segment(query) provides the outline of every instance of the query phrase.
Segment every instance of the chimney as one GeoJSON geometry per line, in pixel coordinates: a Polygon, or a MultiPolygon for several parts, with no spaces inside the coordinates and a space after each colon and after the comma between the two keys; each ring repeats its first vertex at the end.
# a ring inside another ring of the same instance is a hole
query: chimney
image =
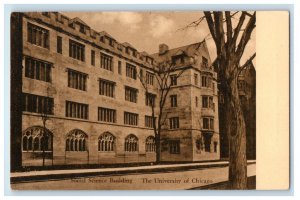
{"type": "Polygon", "coordinates": [[[159,55],[163,55],[164,54],[168,51],[169,47],[165,44],[160,44],[159,47],[159,55]]]}

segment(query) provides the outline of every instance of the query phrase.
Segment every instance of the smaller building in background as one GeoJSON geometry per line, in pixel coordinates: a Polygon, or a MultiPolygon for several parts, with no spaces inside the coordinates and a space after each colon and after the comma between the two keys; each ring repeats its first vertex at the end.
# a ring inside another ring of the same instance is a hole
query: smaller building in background
{"type": "MultiPolygon", "coordinates": [[[[246,149],[247,159],[256,159],[256,71],[252,62],[244,69],[240,72],[238,79],[238,85],[239,95],[242,105],[246,127],[246,149]]],[[[229,157],[229,149],[228,140],[225,129],[226,121],[224,113],[224,102],[222,94],[219,94],[219,105],[220,137],[220,141],[221,145],[220,154],[221,158],[226,159],[229,157]]]]}

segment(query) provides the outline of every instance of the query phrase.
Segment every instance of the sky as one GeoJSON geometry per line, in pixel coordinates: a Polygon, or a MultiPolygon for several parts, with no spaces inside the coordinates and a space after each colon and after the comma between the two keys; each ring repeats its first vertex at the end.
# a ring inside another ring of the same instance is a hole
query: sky
{"type": "MultiPolygon", "coordinates": [[[[172,11],[174,12],[64,12],[65,15],[71,18],[78,17],[81,19],[93,29],[99,32],[105,31],[113,37],[119,42],[128,42],[136,48],[139,52],[145,51],[150,54],[157,53],[159,44],[164,43],[168,45],[170,49],[195,43],[202,41],[205,37],[209,49],[211,60],[215,60],[216,56],[215,45],[213,40],[209,34],[209,30],[205,19],[199,26],[183,29],[187,25],[203,16],[203,12],[199,11],[189,12],[178,12],[172,11]]],[[[245,51],[244,55],[241,61],[242,65],[255,51],[255,31],[254,31],[245,51]]],[[[235,16],[232,21],[234,26],[238,20],[238,16],[235,16]]]]}

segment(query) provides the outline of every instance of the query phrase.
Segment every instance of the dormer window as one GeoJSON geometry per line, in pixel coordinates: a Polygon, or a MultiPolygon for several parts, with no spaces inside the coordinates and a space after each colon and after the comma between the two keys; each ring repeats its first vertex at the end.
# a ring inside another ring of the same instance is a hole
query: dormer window
{"type": "Polygon", "coordinates": [[[137,57],[137,51],[133,51],[133,56],[136,57],[137,57]]]}
{"type": "Polygon", "coordinates": [[[80,31],[81,33],[85,33],[85,29],[84,25],[80,24],[80,31]]]}
{"type": "Polygon", "coordinates": [[[113,47],[114,47],[114,41],[111,39],[109,39],[109,45],[113,47]]]}
{"type": "Polygon", "coordinates": [[[105,43],[104,40],[104,36],[101,36],[100,39],[101,42],[105,43]]]}
{"type": "Polygon", "coordinates": [[[129,48],[126,48],[126,53],[129,54],[131,54],[129,52],[129,48]]]}
{"type": "Polygon", "coordinates": [[[202,56],[202,67],[207,68],[208,68],[208,59],[206,57],[202,56]]]}
{"type": "Polygon", "coordinates": [[[42,16],[43,15],[47,17],[50,17],[50,13],[48,12],[42,12],[42,16]]]}

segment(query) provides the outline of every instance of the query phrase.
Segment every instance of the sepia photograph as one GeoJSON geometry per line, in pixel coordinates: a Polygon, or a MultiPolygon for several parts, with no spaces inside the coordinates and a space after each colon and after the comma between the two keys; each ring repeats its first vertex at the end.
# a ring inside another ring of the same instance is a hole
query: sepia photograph
{"type": "Polygon", "coordinates": [[[99,12],[65,12],[12,12],[10,18],[10,113],[10,185],[12,190],[256,190],[256,69],[256,13],[261,11],[163,11],[125,12],[121,11],[99,12]]]}

